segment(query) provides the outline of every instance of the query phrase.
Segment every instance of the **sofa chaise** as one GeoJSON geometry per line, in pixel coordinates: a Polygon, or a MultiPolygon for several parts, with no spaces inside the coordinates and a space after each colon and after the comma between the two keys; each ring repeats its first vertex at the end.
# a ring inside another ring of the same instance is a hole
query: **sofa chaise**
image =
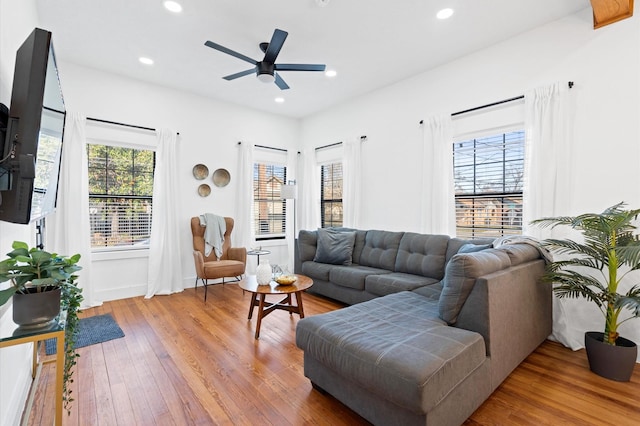
{"type": "Polygon", "coordinates": [[[304,351],[304,372],[317,390],[329,393],[373,424],[384,425],[458,425],[464,422],[500,384],[551,332],[551,286],[540,282],[544,269],[544,261],[536,247],[525,243],[506,244],[493,249],[491,241],[466,241],[446,236],[372,230],[329,229],[300,232],[296,252],[296,272],[310,276],[314,281],[313,292],[341,301],[352,306],[299,320],[296,331],[296,345],[304,351]]]}

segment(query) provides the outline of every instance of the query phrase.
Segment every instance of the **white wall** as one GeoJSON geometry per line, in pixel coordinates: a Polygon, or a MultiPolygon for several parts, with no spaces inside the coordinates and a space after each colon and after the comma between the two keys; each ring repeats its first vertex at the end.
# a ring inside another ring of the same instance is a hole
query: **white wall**
{"type": "Polygon", "coordinates": [[[640,29],[638,16],[593,31],[590,8],[577,14],[539,28],[499,44],[303,120],[302,125],[302,139],[305,145],[315,147],[361,135],[368,135],[368,141],[363,144],[363,171],[365,178],[362,197],[362,228],[398,230],[418,230],[420,226],[420,208],[419,191],[422,132],[418,124],[420,120],[436,114],[447,114],[524,94],[527,90],[557,81],[573,81],[577,101],[575,135],[582,149],[577,152],[572,166],[575,191],[571,214],[587,211],[599,211],[623,199],[632,206],[640,206],[640,187],[635,184],[640,157],[639,128],[640,29]],[[606,186],[612,176],[619,184],[606,186]]]}
{"type": "MultiPolygon", "coordinates": [[[[22,43],[39,23],[34,0],[24,0],[19,2],[8,0],[0,0],[0,102],[9,106],[12,85],[16,51],[22,43]]],[[[0,425],[18,425],[31,382],[32,343],[0,349],[0,425]]],[[[30,225],[17,225],[0,222],[0,255],[11,251],[11,243],[15,240],[20,240],[33,244],[35,240],[34,231],[30,225]]],[[[12,330],[13,325],[11,301],[0,308],[0,334],[4,335],[12,330]]]]}
{"type": "MultiPolygon", "coordinates": [[[[97,70],[59,61],[62,88],[68,112],[79,112],[90,117],[154,128],[168,128],[180,133],[180,186],[183,190],[180,205],[180,227],[183,236],[181,245],[182,253],[181,259],[186,286],[194,286],[195,270],[193,264],[191,234],[189,224],[189,218],[207,212],[234,217],[236,196],[238,140],[278,148],[295,149],[299,136],[298,121],[223,103],[217,102],[206,98],[153,85],[97,70]],[[220,188],[213,185],[211,175],[218,167],[230,171],[231,181],[226,187],[220,188]],[[193,177],[192,167],[200,162],[209,168],[210,176],[206,181],[198,181],[193,177]],[[207,182],[212,188],[211,195],[203,198],[197,194],[198,185],[207,182]]],[[[97,300],[108,300],[145,294],[147,279],[147,257],[135,252],[124,254],[125,258],[112,255],[95,255],[92,264],[92,287],[97,300]]],[[[287,261],[287,250],[284,241],[269,244],[272,253],[269,257],[273,265],[287,261]]],[[[249,272],[255,268],[255,257],[248,257],[249,272]]]]}

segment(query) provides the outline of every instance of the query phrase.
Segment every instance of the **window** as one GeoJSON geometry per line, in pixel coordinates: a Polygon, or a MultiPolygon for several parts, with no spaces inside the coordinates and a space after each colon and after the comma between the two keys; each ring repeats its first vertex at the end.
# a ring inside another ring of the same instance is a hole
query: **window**
{"type": "Polygon", "coordinates": [[[343,180],[342,163],[334,163],[321,166],[321,225],[323,228],[330,227],[338,227],[342,226],[343,222],[342,185],[343,180]]]}
{"type": "Polygon", "coordinates": [[[151,230],[153,178],[155,162],[155,151],[102,145],[88,145],[89,201],[92,248],[109,247],[148,247],[151,230]]]}
{"type": "Polygon", "coordinates": [[[286,200],[281,199],[280,194],[281,187],[286,181],[286,166],[257,163],[254,166],[254,215],[256,238],[258,240],[273,239],[284,239],[286,230],[286,200]]]}
{"type": "Polygon", "coordinates": [[[454,143],[454,171],[457,236],[463,238],[497,237],[507,235],[520,235],[522,228],[522,197],[524,170],[524,130],[512,132],[454,143]]]}

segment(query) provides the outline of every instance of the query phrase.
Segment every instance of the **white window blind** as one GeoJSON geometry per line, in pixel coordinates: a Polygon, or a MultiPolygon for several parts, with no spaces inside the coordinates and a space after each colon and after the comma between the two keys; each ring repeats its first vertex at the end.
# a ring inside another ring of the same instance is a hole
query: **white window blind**
{"type": "Polygon", "coordinates": [[[87,144],[89,180],[89,210],[92,248],[119,248],[148,247],[151,229],[153,184],[153,177],[155,162],[155,151],[105,145],[87,144]]]}
{"type": "Polygon", "coordinates": [[[321,225],[323,228],[330,227],[341,227],[343,224],[343,176],[342,163],[333,163],[321,166],[321,225]]]}
{"type": "Polygon", "coordinates": [[[463,238],[497,237],[507,235],[520,235],[522,230],[522,196],[524,172],[524,131],[521,130],[484,137],[454,142],[454,171],[457,236],[463,238]]]}
{"type": "Polygon", "coordinates": [[[274,239],[281,239],[285,237],[286,229],[286,200],[281,199],[281,186],[286,183],[286,166],[278,165],[259,163],[254,163],[254,221],[256,236],[257,240],[274,239]]]}

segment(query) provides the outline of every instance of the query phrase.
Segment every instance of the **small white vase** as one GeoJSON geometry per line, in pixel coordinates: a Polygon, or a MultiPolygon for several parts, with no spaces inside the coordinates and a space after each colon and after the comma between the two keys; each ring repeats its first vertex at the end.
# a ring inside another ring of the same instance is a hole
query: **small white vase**
{"type": "Polygon", "coordinates": [[[256,268],[256,280],[259,285],[263,285],[270,284],[272,276],[272,269],[268,259],[264,259],[256,268]]]}

